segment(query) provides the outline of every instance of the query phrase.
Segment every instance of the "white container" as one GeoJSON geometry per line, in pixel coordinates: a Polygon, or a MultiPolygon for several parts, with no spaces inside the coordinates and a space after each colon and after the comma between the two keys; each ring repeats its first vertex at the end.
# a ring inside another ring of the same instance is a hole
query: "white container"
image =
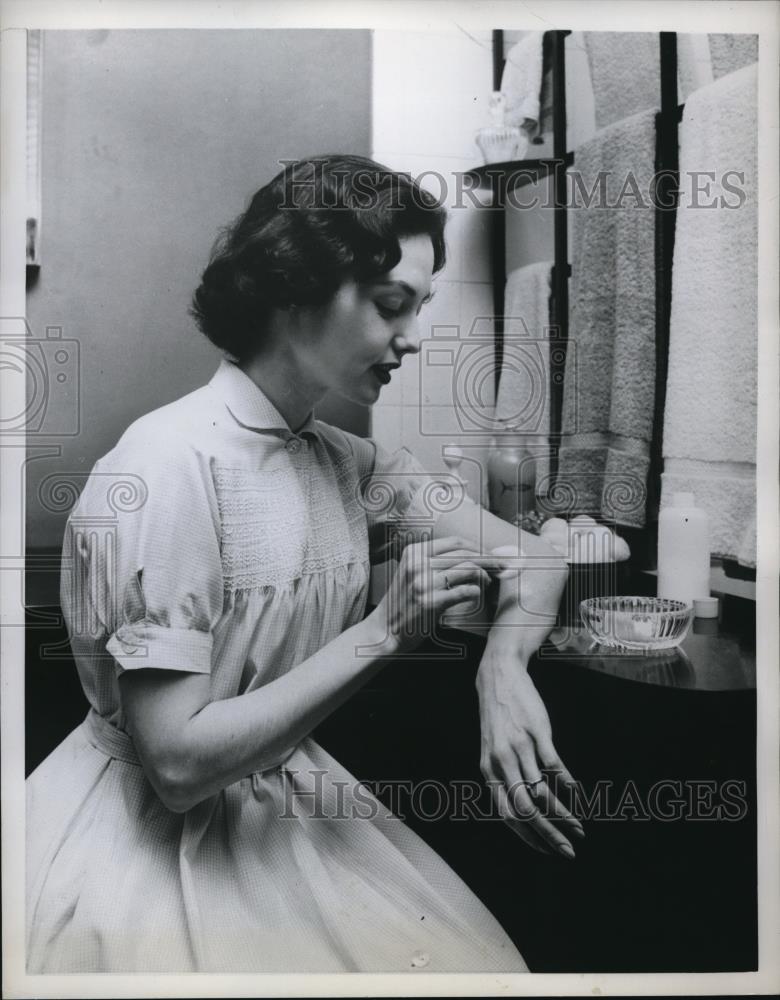
{"type": "Polygon", "coordinates": [[[674,493],[671,499],[671,503],[661,509],[659,516],[658,547],[658,597],[668,598],[685,602],[691,606],[696,599],[710,596],[710,555],[708,518],[706,512],[696,507],[693,493],[674,493]]]}
{"type": "Polygon", "coordinates": [[[519,159],[524,156],[528,145],[528,136],[517,127],[505,124],[506,97],[501,91],[494,91],[491,95],[488,108],[491,124],[479,130],[476,135],[476,142],[483,156],[484,164],[489,164],[519,159]]]}

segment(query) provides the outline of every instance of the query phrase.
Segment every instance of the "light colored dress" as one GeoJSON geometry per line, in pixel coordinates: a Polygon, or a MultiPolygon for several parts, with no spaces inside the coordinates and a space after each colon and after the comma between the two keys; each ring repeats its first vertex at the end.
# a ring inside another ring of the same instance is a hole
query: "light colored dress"
{"type": "Polygon", "coordinates": [[[117,679],[122,670],[159,669],[209,673],[213,700],[230,698],[267,684],[305,659],[365,615],[371,555],[380,556],[390,521],[409,531],[432,516],[424,494],[433,484],[407,450],[392,453],[312,418],[295,434],[263,393],[233,364],[224,360],[210,384],[136,421],[107,456],[98,461],[68,522],[63,552],[62,603],[83,688],[92,707],[86,720],[27,779],[28,972],[525,972],[523,959],[495,919],[447,865],[310,737],[184,814],[165,809],[145,777],[128,734],[117,679]]]}

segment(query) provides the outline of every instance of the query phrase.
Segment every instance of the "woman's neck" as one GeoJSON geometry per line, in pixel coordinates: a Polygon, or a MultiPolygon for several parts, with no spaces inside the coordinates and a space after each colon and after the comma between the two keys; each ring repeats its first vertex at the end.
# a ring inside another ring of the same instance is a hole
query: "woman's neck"
{"type": "Polygon", "coordinates": [[[284,418],[291,430],[296,431],[305,423],[314,406],[324,394],[324,391],[308,384],[293,357],[287,356],[280,352],[268,352],[239,363],[239,367],[259,388],[284,418]]]}

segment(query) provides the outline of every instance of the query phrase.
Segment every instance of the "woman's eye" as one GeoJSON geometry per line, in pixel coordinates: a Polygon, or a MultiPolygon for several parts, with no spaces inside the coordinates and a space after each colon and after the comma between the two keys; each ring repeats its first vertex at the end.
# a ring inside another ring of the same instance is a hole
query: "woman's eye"
{"type": "Polygon", "coordinates": [[[382,317],[387,318],[397,317],[401,311],[401,307],[378,302],[375,303],[377,310],[382,317]]]}

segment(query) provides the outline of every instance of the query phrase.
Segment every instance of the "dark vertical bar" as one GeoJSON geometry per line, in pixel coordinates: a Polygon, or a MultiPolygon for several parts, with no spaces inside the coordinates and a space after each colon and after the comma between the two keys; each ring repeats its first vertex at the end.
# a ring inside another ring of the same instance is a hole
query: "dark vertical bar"
{"type": "Polygon", "coordinates": [[[494,380],[495,391],[497,396],[504,351],[504,329],[506,266],[506,203],[507,175],[502,169],[491,173],[491,192],[492,196],[491,219],[491,265],[493,280],[494,346],[495,365],[494,380]]]}
{"type": "Polygon", "coordinates": [[[567,135],[565,89],[565,38],[569,31],[550,32],[552,85],[553,123],[553,156],[556,161],[553,174],[554,234],[554,265],[552,277],[552,317],[561,350],[551,351],[550,379],[551,447],[552,452],[550,471],[553,477],[557,472],[557,463],[560,440],[566,343],[568,336],[569,305],[568,298],[568,242],[566,156],[567,135]]]}
{"type": "MultiPolygon", "coordinates": [[[[655,335],[656,357],[654,414],[648,482],[648,528],[657,522],[661,491],[663,428],[667,376],[672,290],[672,265],[675,236],[675,225],[679,178],[678,111],[677,99],[677,40],[675,32],[660,32],[660,71],[661,109],[656,118],[655,209],[655,308],[656,312],[655,335]]],[[[650,561],[654,558],[655,545],[648,539],[650,561]]]]}
{"type": "MultiPolygon", "coordinates": [[[[505,234],[506,178],[502,171],[497,171],[490,174],[492,199],[490,243],[491,247],[491,264],[493,281],[494,345],[495,369],[494,374],[494,387],[497,395],[503,357],[504,339],[504,312],[506,256],[505,234]]],[[[500,30],[492,30],[493,91],[500,90],[504,64],[504,32],[500,30]]]]}
{"type": "Polygon", "coordinates": [[[504,34],[503,30],[493,30],[492,35],[492,62],[493,84],[493,90],[498,92],[501,88],[501,82],[503,74],[504,62],[504,34]]]}

